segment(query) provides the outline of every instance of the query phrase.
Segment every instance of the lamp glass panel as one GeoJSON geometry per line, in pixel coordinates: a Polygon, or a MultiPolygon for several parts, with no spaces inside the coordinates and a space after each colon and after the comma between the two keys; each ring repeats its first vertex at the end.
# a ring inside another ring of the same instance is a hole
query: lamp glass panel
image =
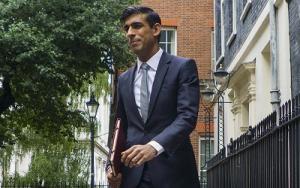
{"type": "Polygon", "coordinates": [[[228,82],[229,76],[229,75],[223,77],[215,76],[214,77],[216,85],[221,85],[221,86],[226,84],[228,82]]]}
{"type": "Polygon", "coordinates": [[[88,106],[89,114],[90,117],[96,117],[97,109],[98,109],[98,105],[96,104],[92,104],[94,105],[90,105],[88,106]]]}

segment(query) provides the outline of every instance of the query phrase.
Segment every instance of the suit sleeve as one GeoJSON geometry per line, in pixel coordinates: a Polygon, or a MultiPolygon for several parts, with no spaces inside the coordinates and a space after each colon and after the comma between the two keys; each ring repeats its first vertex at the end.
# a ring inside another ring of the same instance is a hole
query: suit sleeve
{"type": "Polygon", "coordinates": [[[189,60],[182,64],[179,71],[178,80],[177,103],[177,116],[175,120],[159,134],[152,139],[162,145],[165,150],[167,154],[172,155],[184,140],[187,140],[190,134],[196,126],[197,119],[199,106],[199,81],[198,77],[197,68],[194,60],[189,60]]]}
{"type": "MultiPolygon", "coordinates": [[[[127,132],[127,118],[125,110],[123,101],[120,90],[121,90],[121,79],[122,77],[120,76],[117,88],[117,105],[116,116],[116,120],[117,118],[121,119],[121,126],[122,126],[125,133],[127,132]]],[[[126,135],[128,134],[123,134],[126,135]]]]}
{"type": "MultiPolygon", "coordinates": [[[[120,75],[117,87],[117,106],[115,118],[115,122],[117,119],[117,118],[121,119],[121,126],[123,126],[124,135],[126,135],[127,127],[127,120],[126,113],[125,113],[123,101],[120,92],[120,88],[121,86],[120,81],[121,76],[120,75]]],[[[110,158],[111,152],[111,148],[109,148],[109,152],[106,165],[106,172],[111,165],[110,158]]],[[[111,146],[111,143],[108,145],[111,146]]],[[[113,126],[113,130],[114,132],[114,128],[113,126]]],[[[115,125],[114,123],[113,125],[115,125]]]]}

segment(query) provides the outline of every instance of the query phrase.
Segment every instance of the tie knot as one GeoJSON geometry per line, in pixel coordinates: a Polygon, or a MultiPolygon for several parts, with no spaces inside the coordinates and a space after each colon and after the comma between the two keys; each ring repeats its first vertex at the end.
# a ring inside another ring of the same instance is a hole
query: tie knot
{"type": "Polygon", "coordinates": [[[142,63],[141,65],[141,69],[145,70],[149,70],[151,67],[146,63],[142,63]]]}

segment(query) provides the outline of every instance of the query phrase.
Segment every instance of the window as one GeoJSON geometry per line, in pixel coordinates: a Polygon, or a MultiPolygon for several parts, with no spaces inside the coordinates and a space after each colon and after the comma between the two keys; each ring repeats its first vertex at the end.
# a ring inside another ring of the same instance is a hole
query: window
{"type": "Polygon", "coordinates": [[[163,28],[161,32],[160,41],[160,47],[165,51],[170,54],[175,55],[177,54],[176,37],[176,29],[172,28],[163,28]]]}
{"type": "Polygon", "coordinates": [[[234,39],[236,35],[236,0],[228,0],[227,2],[227,6],[226,10],[228,11],[227,16],[228,17],[227,22],[228,27],[226,35],[226,41],[227,39],[226,45],[229,46],[232,42],[234,39]]]}
{"type": "Polygon", "coordinates": [[[228,39],[230,35],[233,31],[233,0],[228,0],[226,5],[227,7],[225,11],[226,11],[226,15],[228,19],[227,20],[228,29],[226,39],[228,39]]]}
{"type": "Polygon", "coordinates": [[[207,185],[207,169],[206,162],[210,159],[211,159],[214,154],[214,141],[212,138],[208,139],[204,137],[200,137],[199,140],[199,144],[200,150],[199,148],[200,153],[199,158],[199,166],[200,174],[199,172],[200,180],[201,187],[206,187],[207,185]]]}
{"type": "Polygon", "coordinates": [[[243,7],[245,7],[248,1],[249,0],[242,0],[243,4],[243,7]]]}
{"type": "Polygon", "coordinates": [[[215,25],[214,40],[215,47],[214,52],[215,50],[215,55],[216,61],[221,55],[221,13],[220,4],[220,0],[216,0],[215,5],[215,16],[214,21],[215,25]]]}
{"type": "Polygon", "coordinates": [[[200,168],[204,166],[205,166],[205,162],[209,160],[214,154],[214,140],[211,138],[210,140],[203,138],[205,137],[200,137],[200,151],[199,149],[200,153],[200,168]]]}
{"type": "Polygon", "coordinates": [[[225,47],[225,36],[224,29],[225,31],[224,24],[225,26],[224,22],[225,18],[224,19],[225,14],[224,13],[225,9],[225,5],[224,2],[222,2],[221,7],[221,51],[222,57],[224,57],[225,47]]]}
{"type": "Polygon", "coordinates": [[[218,43],[220,44],[218,45],[216,45],[216,63],[217,65],[221,63],[222,62],[224,58],[225,46],[225,42],[224,25],[224,12],[225,8],[224,5],[224,1],[219,0],[215,3],[219,3],[216,6],[216,11],[217,15],[216,16],[217,25],[216,37],[215,35],[216,39],[215,42],[218,43]]]}

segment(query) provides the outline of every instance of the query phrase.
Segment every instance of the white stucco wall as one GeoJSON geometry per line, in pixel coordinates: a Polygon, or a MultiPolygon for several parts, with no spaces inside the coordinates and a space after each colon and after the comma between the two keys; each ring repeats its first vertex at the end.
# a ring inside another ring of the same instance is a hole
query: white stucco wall
{"type": "Polygon", "coordinates": [[[15,156],[17,155],[13,155],[12,158],[10,166],[9,174],[12,175],[16,172],[20,173],[18,174],[22,176],[23,176],[28,172],[31,159],[31,155],[32,156],[30,152],[29,152],[19,157],[15,156]]]}
{"type": "MultiPolygon", "coordinates": [[[[271,89],[271,81],[272,77],[271,66],[270,43],[270,36],[269,13],[270,11],[269,4],[267,4],[257,21],[249,35],[230,65],[227,71],[235,75],[242,63],[255,62],[255,105],[251,106],[252,110],[250,109],[249,113],[251,117],[249,117],[249,122],[252,126],[256,125],[264,118],[272,112],[271,97],[270,91],[271,89]]],[[[291,86],[289,36],[288,5],[285,1],[276,1],[277,10],[278,38],[278,50],[279,78],[278,78],[281,97],[281,103],[291,98],[291,86]]],[[[233,116],[232,109],[234,104],[225,104],[225,143],[228,144],[230,139],[238,137],[242,133],[237,124],[242,124],[244,119],[241,115],[233,116]]],[[[235,78],[235,83],[226,91],[226,95],[230,94],[231,97],[225,97],[226,101],[230,101],[236,95],[243,96],[250,92],[245,84],[242,83],[250,77],[245,78],[245,74],[241,74],[239,78],[235,78]],[[234,92],[230,89],[235,88],[234,92]]],[[[237,110],[243,111],[242,106],[237,110]]]]}
{"type": "Polygon", "coordinates": [[[278,48],[279,74],[279,86],[281,97],[281,101],[282,103],[287,101],[287,100],[291,99],[291,81],[290,60],[290,52],[289,25],[288,4],[286,1],[280,1],[282,2],[278,4],[278,48]]]}

